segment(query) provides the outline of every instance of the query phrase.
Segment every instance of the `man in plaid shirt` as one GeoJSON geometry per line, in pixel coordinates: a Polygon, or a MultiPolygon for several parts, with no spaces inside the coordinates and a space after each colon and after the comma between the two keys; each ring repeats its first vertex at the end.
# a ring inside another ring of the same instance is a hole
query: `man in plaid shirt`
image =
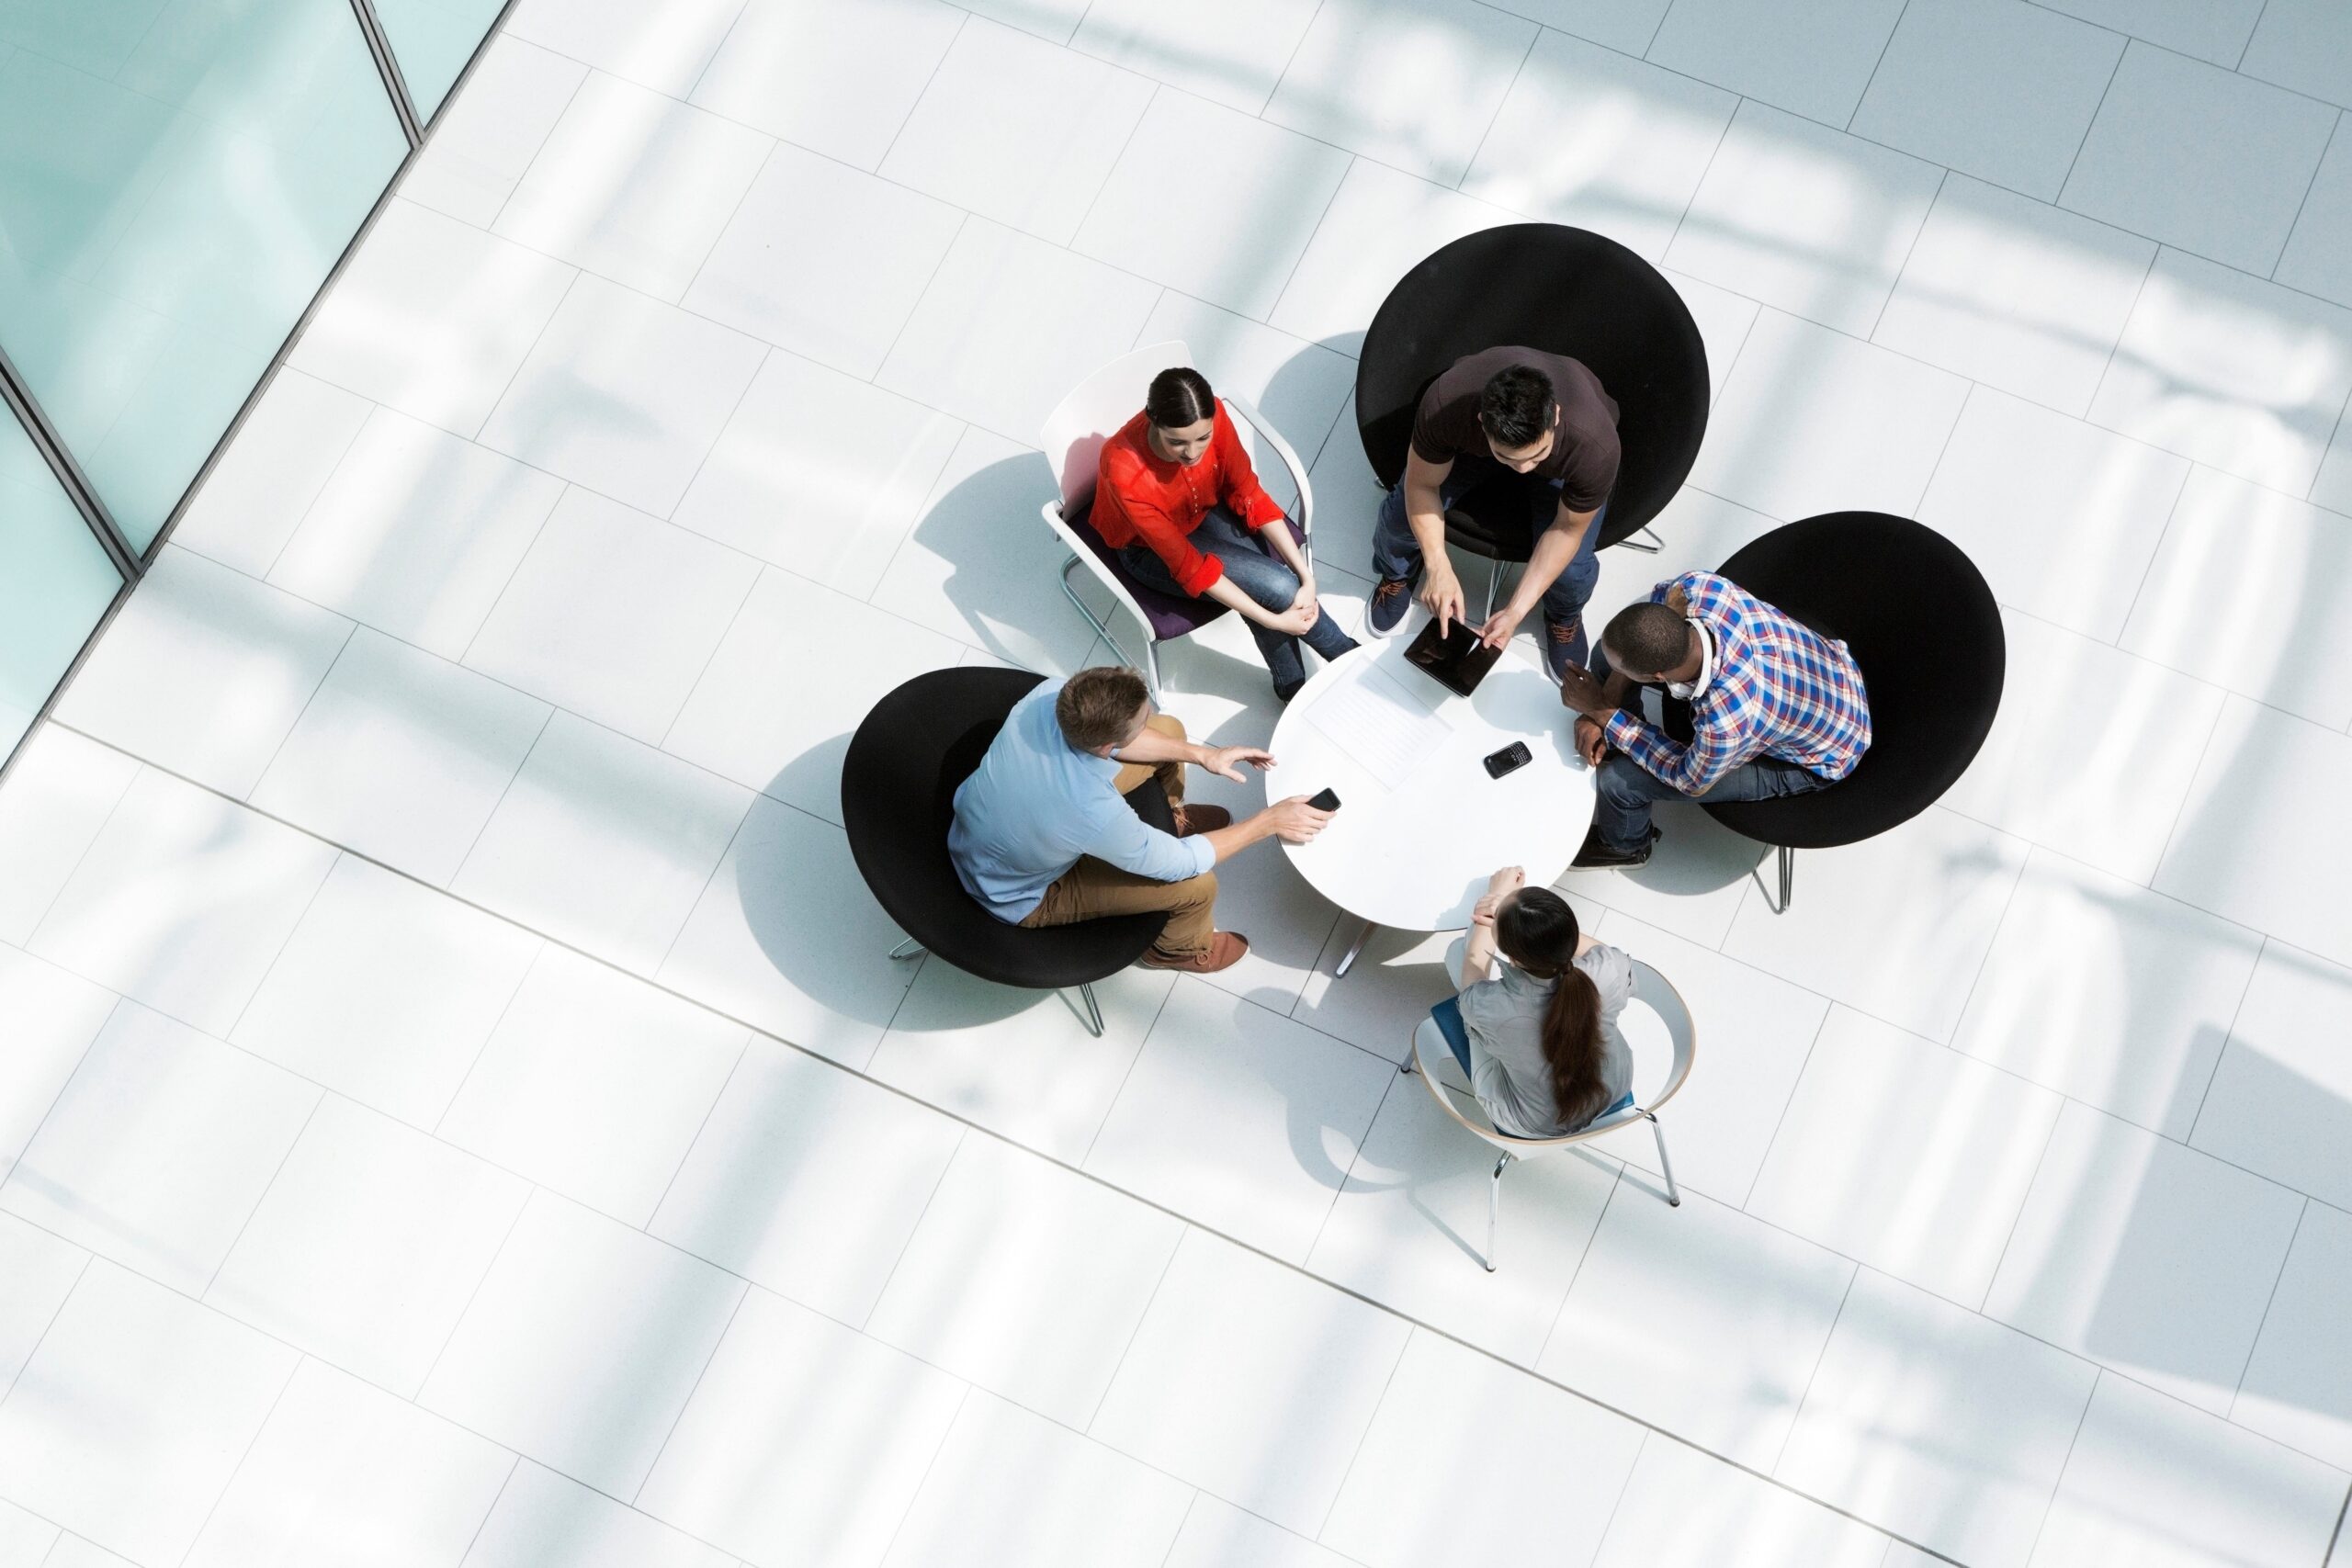
{"type": "Polygon", "coordinates": [[[1577,750],[1599,770],[1596,820],[1574,863],[1579,867],[1632,866],[1646,863],[1657,833],[1650,821],[1653,803],[1678,795],[1727,802],[1772,798],[1816,790],[1850,773],[1870,744],[1871,730],[1862,675],[1844,643],[1822,637],[1717,574],[1692,571],[1657,585],[1647,602],[1628,606],[1608,623],[1592,672],[1571,669],[1562,682],[1563,702],[1577,712],[1577,750]],[[1633,688],[1655,682],[1690,705],[1694,738],[1686,747],[1644,720],[1633,688]]]}

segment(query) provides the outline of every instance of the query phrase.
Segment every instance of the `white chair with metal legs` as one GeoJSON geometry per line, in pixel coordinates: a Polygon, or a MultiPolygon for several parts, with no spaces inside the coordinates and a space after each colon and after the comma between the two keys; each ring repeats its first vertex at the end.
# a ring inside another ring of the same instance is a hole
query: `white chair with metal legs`
{"type": "Polygon", "coordinates": [[[1634,1105],[1568,1135],[1546,1139],[1521,1138],[1498,1132],[1465,1095],[1475,1111],[1465,1113],[1451,1089],[1439,1080],[1435,1068],[1455,1059],[1434,1021],[1425,1018],[1414,1033],[1411,1053],[1400,1072],[1418,1073],[1444,1113],[1499,1153],[1490,1179],[1488,1235],[1483,1264],[1489,1273],[1496,1269],[1500,1185],[1504,1171],[1515,1161],[1590,1141],[1638,1122],[1647,1121],[1655,1137],[1668,1204],[1680,1204],[1657,1111],[1680,1089],[1690,1074],[1695,1051],[1695,1022],[1677,989],[1650,965],[1635,960],[1634,996],[1618,1021],[1634,1055],[1634,1105]]]}
{"type": "MultiPolygon", "coordinates": [[[[1131,662],[1107,621],[1124,608],[1143,630],[1143,658],[1139,662],[1156,696],[1163,688],[1157,651],[1159,643],[1183,636],[1227,612],[1213,599],[1176,599],[1132,581],[1084,520],[1093,500],[1099,456],[1104,443],[1140,411],[1151,379],[1163,369],[1192,365],[1191,351],[1182,342],[1171,341],[1136,350],[1097,371],[1065,397],[1045,423],[1040,442],[1057,479],[1058,493],[1040,509],[1046,525],[1070,554],[1060,570],[1064,593],[1122,660],[1131,662]],[[1079,592],[1070,575],[1082,566],[1112,597],[1111,616],[1098,616],[1079,592]]],[[[1220,389],[1218,399],[1245,432],[1256,434],[1286,470],[1298,500],[1288,514],[1306,559],[1312,564],[1312,491],[1305,464],[1284,438],[1245,399],[1220,389]]]]}

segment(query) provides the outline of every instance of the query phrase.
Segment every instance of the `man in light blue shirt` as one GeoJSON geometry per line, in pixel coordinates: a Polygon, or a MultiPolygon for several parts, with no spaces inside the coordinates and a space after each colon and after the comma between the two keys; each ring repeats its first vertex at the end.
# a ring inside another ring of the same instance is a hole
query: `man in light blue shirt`
{"type": "Polygon", "coordinates": [[[1228,967],[1248,951],[1247,938],[1214,929],[1215,863],[1270,836],[1304,843],[1329,819],[1300,795],[1273,804],[1237,825],[1222,808],[1182,804],[1182,767],[1189,762],[1238,782],[1244,762],[1262,769],[1273,761],[1263,749],[1193,745],[1176,719],[1155,712],[1142,677],[1128,669],[1103,666],[1040,685],[1015,705],[976,771],[957,790],[948,847],[963,885],[992,915],[1010,923],[1039,928],[1126,913],[1166,911],[1169,920],[1144,965],[1210,974],[1228,967]],[[1143,821],[1123,796],[1157,775],[1174,810],[1179,831],[1172,835],[1143,821]]]}

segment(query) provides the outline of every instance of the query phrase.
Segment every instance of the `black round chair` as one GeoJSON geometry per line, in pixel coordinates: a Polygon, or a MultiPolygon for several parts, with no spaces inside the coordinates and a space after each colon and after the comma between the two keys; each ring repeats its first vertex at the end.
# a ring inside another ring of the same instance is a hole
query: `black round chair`
{"type": "MultiPolygon", "coordinates": [[[[1708,813],[1738,835],[1778,847],[1781,911],[1789,906],[1794,850],[1849,844],[1886,831],[1923,811],[1956,782],[1977,754],[1996,717],[2005,681],[2006,635],[1992,591],[1966,554],[1947,537],[1915,521],[1870,511],[1822,514],[1780,527],[1752,541],[1722,565],[1720,574],[1824,636],[1845,640],[1863,675],[1872,729],[1871,744],[1848,777],[1811,794],[1779,799],[1706,806],[1708,813]]],[[[1667,728],[1681,739],[1690,736],[1688,706],[1668,700],[1667,728]]]]}
{"type": "MultiPolygon", "coordinates": [[[[1523,223],[1480,231],[1444,246],[1414,266],[1389,293],[1366,333],[1355,391],[1360,436],[1375,476],[1385,489],[1402,482],[1416,408],[1430,381],[1467,354],[1504,344],[1524,345],[1577,358],[1591,368],[1618,406],[1622,459],[1599,546],[1621,544],[1646,527],[1679,489],[1696,459],[1710,412],[1710,380],[1704,343],[1686,305],[1664,275],[1632,250],[1600,234],[1556,224],[1523,223]]],[[[1532,551],[1530,480],[1497,467],[1493,478],[1462,497],[1447,514],[1449,543],[1497,563],[1488,589],[1489,607],[1503,564],[1526,562],[1532,551]]]]}
{"type": "MultiPolygon", "coordinates": [[[[1140,959],[1158,937],[1167,917],[1158,913],[1111,917],[1052,928],[1028,929],[997,919],[965,890],[952,863],[946,842],[956,790],[976,768],[1013,705],[1044,678],[1033,672],[992,668],[953,668],[919,674],[885,696],[862,721],[847,750],[841,783],[844,824],[854,863],[881,907],[910,937],[891,956],[910,958],[926,950],[956,967],[994,983],[1032,989],[1078,988],[1085,1002],[1085,1022],[1098,1037],[1103,1023],[1091,986],[1140,959]]],[[[1159,783],[1150,781],[1127,797],[1146,820],[1172,833],[1173,816],[1159,783]]]]}

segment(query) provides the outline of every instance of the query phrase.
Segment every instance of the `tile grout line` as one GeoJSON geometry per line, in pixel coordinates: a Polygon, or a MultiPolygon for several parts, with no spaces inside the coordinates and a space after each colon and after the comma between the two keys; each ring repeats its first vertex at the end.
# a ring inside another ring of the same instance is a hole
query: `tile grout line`
{"type": "Polygon", "coordinates": [[[915,1487],[907,1494],[907,1504],[884,1545],[882,1554],[875,1560],[884,1563],[919,1504],[942,1455],[968,1405],[977,1384],[965,1380],[957,1404],[947,1422],[942,1425],[939,1436],[915,1487]]]}
{"type": "MultiPolygon", "coordinates": [[[[758,1288],[754,1282],[742,1279],[736,1301],[717,1335],[713,1337],[711,1346],[695,1381],[679,1404],[677,1413],[653,1453],[628,1502],[632,1510],[657,1472],[662,1459],[725,1344],[742,1308],[758,1288]]],[[[778,1292],[775,1292],[781,1300],[791,1301],[778,1292]]]]}
{"type": "MultiPolygon", "coordinates": [[[[1098,1122],[1085,1150],[1072,1165],[1073,1169],[1083,1171],[1102,1130],[1132,1077],[1134,1071],[1174,995],[1177,988],[1183,984],[1184,976],[1178,975],[1162,997],[1159,1005],[1154,1011],[1152,1020],[1139,1036],[1135,1055],[1131,1056],[1118,1086],[1106,1102],[1102,1121],[1098,1122]]],[[[1108,1020],[1106,1016],[1105,1026],[1107,1032],[1108,1020]]],[[[1114,1190],[1125,1190],[1114,1186],[1114,1190]]],[[[918,1100],[918,1103],[926,1103],[918,1100]]]]}
{"type": "MultiPolygon", "coordinates": [[[[2112,639],[2106,639],[2106,645],[2136,659],[2142,659],[2160,668],[2173,668],[2145,655],[2135,653],[2122,645],[2138,604],[2154,575],[2154,569],[2187,495],[2188,490],[2204,465],[2194,459],[2188,459],[2181,479],[2149,551],[2148,558],[2112,639]]],[[[2217,684],[2193,671],[2183,671],[2208,684],[2217,684]]],[[[2218,473],[2222,471],[2207,468],[2206,471],[2218,473]]],[[[2220,686],[2226,694],[2230,688],[2220,686]]]]}
{"type": "MultiPolygon", "coordinates": [[[[269,574],[275,570],[317,507],[319,502],[332,487],[335,477],[339,473],[370,424],[374,423],[378,413],[387,412],[399,415],[400,411],[388,411],[387,406],[370,400],[361,400],[368,403],[368,407],[349,438],[337,448],[334,462],[328,466],[325,475],[317,490],[297,516],[294,525],[261,572],[257,574],[249,573],[255,581],[273,586],[269,581],[269,574]]],[[[290,361],[281,368],[281,372],[290,372],[355,398],[361,396],[291,365],[290,361]]],[[[190,546],[179,546],[209,559],[214,558],[202,550],[190,546]]],[[[167,542],[167,546],[179,544],[175,531],[175,537],[167,542]]],[[[272,377],[272,389],[276,387],[277,378],[272,377]]],[[[231,565],[225,561],[215,564],[231,565]]],[[[232,565],[232,570],[240,570],[232,565]]]]}
{"type": "Polygon", "coordinates": [[[650,1234],[671,1192],[679,1178],[692,1162],[693,1156],[718,1110],[726,1100],[728,1092],[738,1077],[755,1042],[753,1034],[747,1030],[743,1043],[693,1136],[689,1139],[663,1188],[649,1210],[642,1228],[650,1234]]]}
{"type": "Polygon", "coordinates": [[[1548,28],[1537,22],[1517,65],[1496,103],[1496,107],[1470,153],[1464,161],[1462,173],[1450,187],[1439,181],[1430,181],[1442,189],[1450,189],[1464,195],[1467,178],[1476,170],[1479,157],[1508,107],[1530,61],[1548,28]]]}
{"type": "MultiPolygon", "coordinates": [[[[1285,276],[1282,285],[1272,295],[1272,302],[1267,308],[1267,321],[1258,323],[1272,331],[1282,331],[1272,326],[1272,318],[1280,313],[1280,308],[1314,243],[1316,237],[1319,235],[1357,164],[1362,156],[1350,152],[1348,164],[1343,167],[1316,223],[1307,232],[1307,239],[1285,276]]],[[[1347,398],[1342,400],[1339,413],[1335,415],[1335,428],[1340,418],[1343,417],[1353,396],[1351,386],[1347,398]]],[[[1311,477],[1314,460],[1307,460],[1307,468],[1311,477]]],[[[1355,356],[1344,356],[1351,363],[1357,363],[1355,356]]],[[[1314,346],[1328,346],[1317,343],[1314,346]]],[[[1297,339],[1302,343],[1312,340],[1297,339]]],[[[1317,460],[1320,460],[1319,447],[1317,460]]],[[[1284,333],[1285,337],[1295,335],[1284,333]]],[[[1329,351],[1338,353],[1336,348],[1329,351]]]]}
{"type": "MultiPolygon", "coordinates": [[[[2154,891],[2154,884],[2160,878],[2173,841],[2177,835],[2189,801],[2195,795],[2197,781],[2203,775],[2206,759],[2210,755],[2214,737],[2218,735],[2228,709],[2230,694],[2225,691],[2222,702],[2216,705],[2216,709],[2196,762],[2188,773],[2189,782],[2156,857],[2149,886],[2154,891]]],[[[2267,939],[2269,933],[2262,932],[2267,939]]]]}
{"type": "Polygon", "coordinates": [[[1620,1516],[1625,1497],[1629,1495],[1633,1481],[1653,1438],[1660,1435],[1653,1430],[1645,1430],[1638,1440],[1624,1477],[1618,1487],[1596,1540],[1594,1563],[1600,1562],[1600,1553],[1606,1547],[1616,1518],[1620,1516]]]}
{"type": "Polygon", "coordinates": [[[1620,1160],[1609,1190],[1595,1219],[1593,1227],[1561,1293],[1560,1299],[1529,1367],[1530,1371],[1543,1362],[1557,1335],[1583,1263],[1588,1258],[1610,1211],[1626,1184],[1624,1179],[1625,1161],[1620,1160]]]}
{"type": "MultiPolygon", "coordinates": [[[[1744,95],[1735,95],[1735,100],[1696,182],[1692,186],[1690,195],[1678,217],[1673,230],[1659,252],[1658,268],[1662,272],[1668,267],[1673,249],[1688,221],[1690,213],[1729,137],[1730,131],[1749,101],[1744,95]]],[[[1763,309],[1770,308],[1761,300],[1737,294],[1736,290],[1725,289],[1738,298],[1747,299],[1758,307],[1758,317],[1751,317],[1747,332],[1743,333],[1741,346],[1743,350],[1763,309]]],[[[1723,288],[1693,273],[1684,274],[1712,287],[1723,288]]],[[[1722,400],[1710,388],[1710,411],[1722,400]]],[[[1728,388],[1731,367],[1727,365],[1724,371],[1724,386],[1728,388]]],[[[1662,15],[1658,28],[1662,32],[1666,17],[1662,15]]],[[[1669,4],[1668,15],[1672,11],[1669,4]]]]}
{"type": "Polygon", "coordinates": [[[1851,135],[1851,129],[1868,97],[1878,73],[1882,69],[1894,39],[1906,17],[1909,0],[1904,1],[1873,63],[1871,70],[1855,101],[1855,105],[1843,125],[1836,129],[1851,135]]]}
{"type": "Polygon", "coordinates": [[[2226,1410],[2222,1418],[2235,1426],[2234,1413],[2251,1370],[2252,1362],[2294,1251],[2295,1245],[2313,1200],[2302,1194],[2297,1219],[2292,1228],[2256,1328],[2247,1344],[2246,1351],[2226,1410]]]}
{"type": "MultiPolygon", "coordinates": [[[[98,1255],[81,1247],[83,1257],[72,1280],[44,1324],[40,1332],[27,1348],[22,1361],[5,1387],[0,1387],[0,1406],[4,1406],[37,1357],[40,1349],[80,1287],[98,1255]]],[[[60,1240],[70,1246],[78,1246],[61,1236],[60,1240]]],[[[43,1227],[36,1227],[50,1235],[56,1235],[43,1227]]]]}
{"type": "Polygon", "coordinates": [[[1332,1497],[1310,1539],[1319,1544],[1329,1528],[1346,1487],[1347,1480],[1362,1458],[1363,1450],[1379,1417],[1379,1414],[1394,1386],[1396,1378],[1411,1348],[1413,1338],[1419,1326],[1413,1319],[1396,1314],[1408,1326],[1377,1397],[1374,1402],[1347,1464],[1340,1471],[1340,1484],[1333,1489],[1332,1497]]]}
{"type": "Polygon", "coordinates": [[[33,945],[66,889],[80,874],[88,858],[111,827],[140,777],[152,765],[131,752],[99,740],[53,715],[45,722],[60,730],[94,743],[133,763],[122,787],[58,886],[29,924],[19,950],[39,957],[33,945]]]}
{"type": "Polygon", "coordinates": [[[970,1128],[958,1127],[956,1138],[912,1224],[858,1324],[853,1325],[858,1333],[872,1337],[868,1326],[907,1256],[911,1251],[923,1223],[944,1188],[970,1134],[970,1128]]]}
{"type": "MultiPolygon", "coordinates": [[[[599,74],[609,74],[586,62],[575,61],[571,62],[583,65],[582,75],[567,96],[564,103],[541,135],[529,158],[526,160],[523,169],[501,198],[489,221],[481,226],[483,232],[496,235],[496,225],[512,204],[514,196],[528,180],[532,172],[536,170],[548,144],[553,138],[555,131],[568,116],[592,76],[599,74]]],[[[536,48],[543,48],[526,39],[517,38],[515,41],[536,48]]],[[[555,58],[569,58],[556,53],[555,58]]],[[[415,199],[403,195],[402,199],[415,199]]],[[[423,161],[421,156],[417,162],[421,164],[423,161]]],[[[616,77],[616,80],[628,80],[616,77]]]]}
{"type": "Polygon", "coordinates": [[[1769,1166],[1772,1151],[1786,1122],[1789,1108],[1793,1102],[1821,1037],[1826,1032],[1829,1019],[1839,1004],[1833,1000],[1826,1000],[1822,1018],[1810,1038],[1804,1054],[1792,1084],[1789,1097],[1783,1103],[1770,1137],[1737,1207],[1740,1213],[1747,1213],[1763,1170],[1769,1166]]]}
{"type": "Polygon", "coordinates": [[[2122,45],[2118,51],[2107,82],[2090,117],[2085,121],[2083,133],[2052,197],[2048,199],[2048,205],[2058,210],[2073,210],[2063,206],[2064,193],[2074,172],[2099,121],[2106,102],[2120,73],[2121,64],[2129,53],[2133,39],[2129,35],[2118,35],[2122,37],[2122,45]]]}
{"type": "MultiPolygon", "coordinates": [[[[1885,315],[1896,293],[1900,292],[1903,278],[1923,236],[1945,189],[1951,171],[1947,166],[1940,175],[1936,190],[1931,195],[1917,229],[1914,232],[1902,262],[1895,269],[1885,298],[1882,301],[1868,333],[1863,335],[1862,341],[1875,344],[1875,334],[1883,324],[1885,315]]],[[[1969,378],[1969,392],[1973,393],[1977,382],[1974,378],[1969,378]]],[[[1948,432],[1946,441],[1948,446],[1951,436],[1948,432]]],[[[1963,395],[1963,408],[1967,395],[1963,395]]]]}
{"type": "MultiPolygon", "coordinates": [[[[954,53],[965,32],[969,30],[975,13],[960,9],[960,18],[920,89],[910,101],[907,111],[871,168],[860,171],[881,177],[880,173],[908,126],[913,122],[948,59],[954,53]]],[[[972,209],[963,209],[968,219],[972,209]]]]}
{"type": "Polygon", "coordinates": [[[277,761],[289,743],[350,647],[361,624],[356,618],[343,617],[350,621],[343,639],[311,687],[291,722],[243,795],[232,797],[243,805],[258,792],[277,761]]]}
{"type": "Polygon", "coordinates": [[[535,1182],[516,1207],[498,1247],[492,1253],[465,1303],[452,1319],[450,1328],[435,1356],[414,1385],[414,1393],[401,1395],[419,1409],[432,1409],[424,1403],[424,1394],[430,1386],[432,1378],[470,1313],[482,1290],[494,1271],[540,1188],[535,1182]]]}
{"type": "Polygon", "coordinates": [[[2316,187],[2320,172],[2325,165],[2328,156],[2342,128],[2346,111],[2339,109],[2311,175],[2293,218],[2288,226],[2280,242],[2279,251],[2267,273],[2260,276],[2269,281],[2277,283],[2276,275],[2281,266],[2308,205],[2310,196],[2316,187]]]}
{"type": "MultiPolygon", "coordinates": [[[[711,242],[686,284],[680,291],[676,300],[663,302],[674,304],[683,310],[685,299],[693,294],[702,276],[738,220],[752,194],[774,164],[778,152],[786,144],[779,139],[770,135],[766,137],[768,144],[761,164],[753,172],[752,176],[739,195],[726,220],[715,231],[711,242]]],[[[763,355],[763,366],[766,362],[763,355]]],[[[687,488],[691,489],[691,480],[687,488]]],[[[721,431],[726,427],[722,424],[721,431]]]]}
{"type": "Polygon", "coordinates": [[[1327,0],[1316,0],[1316,5],[1293,43],[1281,69],[1276,74],[1267,91],[1266,97],[1251,116],[1270,125],[1277,124],[1264,118],[1279,96],[1283,86],[1325,7],[1327,0]]]}
{"type": "Polygon", "coordinates": [[[2212,1084],[2217,1080],[2220,1066],[2235,1037],[2237,1027],[2272,939],[2264,934],[2257,945],[2244,985],[2210,1069],[2188,1130],[2179,1141],[2185,1147],[2195,1148],[2194,1134],[2211,1094],[2212,1084]]]}
{"type": "MultiPolygon", "coordinates": [[[[2249,30],[2245,40],[2242,45],[2234,63],[2229,68],[2233,73],[2244,74],[2243,68],[2253,40],[2259,31],[2267,12],[2269,0],[2264,0],[2249,30]]],[[[2259,81],[2260,77],[2251,78],[2259,81]]]]}
{"type": "MultiPolygon", "coordinates": [[[[473,855],[479,849],[491,823],[494,819],[538,748],[545,739],[557,712],[569,712],[553,704],[545,704],[548,711],[544,715],[529,746],[526,748],[513,773],[509,774],[498,796],[476,830],[467,848],[447,877],[446,884],[434,884],[420,877],[415,879],[423,885],[449,897],[458,897],[453,891],[455,885],[463,874],[473,855]]],[[[517,922],[509,921],[519,929],[530,930],[517,922]]]]}
{"type": "Polygon", "coordinates": [[[702,63],[679,101],[692,105],[693,95],[697,92],[711,70],[735,36],[750,8],[751,0],[741,0],[726,28],[722,30],[709,55],[702,63]]]}
{"type": "Polygon", "coordinates": [[[240,1454],[240,1458],[206,1512],[197,1529],[189,1539],[189,1544],[175,1562],[184,1563],[201,1541],[209,1524],[234,1488],[234,1483],[259,1441],[305,1364],[313,1359],[308,1353],[298,1350],[295,1360],[261,1422],[257,1424],[240,1454]]]}
{"type": "MultiPolygon", "coordinates": [[[[2003,1246],[1972,1310],[1988,1321],[2007,1326],[2017,1326],[1989,1311],[1992,1294],[2026,1213],[2031,1206],[2034,1191],[2064,1114],[2066,1101],[2063,1101],[2052,1119],[2034,1168],[2025,1186],[2017,1209],[2006,1232],[2003,1246]]],[[[2083,1356],[2096,1364],[2105,1364],[2095,1358],[2083,1356]]]]}
{"type": "Polygon", "coordinates": [[[1831,1323],[1808,1372],[1804,1386],[1797,1394],[1788,1427],[1776,1449],[1770,1464],[1762,1473],[1774,1479],[1776,1484],[1787,1484],[1777,1481],[1777,1470],[1783,1460],[1815,1382],[1850,1299],[1854,1287],[1867,1266],[1854,1260],[1838,1307],[1833,1314],[1831,1323]]]}
{"type": "Polygon", "coordinates": [[[207,1299],[255,1218],[266,1205],[269,1195],[332,1092],[322,1089],[295,1135],[288,1143],[259,1194],[203,1286],[193,1294],[199,1303],[209,1304],[207,1299]]]}
{"type": "Polygon", "coordinates": [[[471,1556],[492,1519],[497,1517],[499,1506],[503,1500],[519,1472],[526,1457],[518,1450],[511,1450],[514,1454],[514,1460],[505,1477],[469,1541],[464,1552],[458,1561],[460,1568],[466,1559],[471,1556]]]}
{"type": "MultiPolygon", "coordinates": [[[[1071,228],[1069,240],[1060,247],[1073,254],[1096,259],[1078,248],[1078,243],[1091,215],[1116,178],[1120,167],[1156,104],[1164,86],[1155,79],[1114,66],[1108,66],[1149,84],[1151,88],[1145,96],[1143,106],[1105,170],[1103,176],[1091,194],[1076,224],[1071,228]]],[[[1148,313],[1143,323],[1138,328],[1138,337],[1150,318],[1148,313]]],[[[1167,287],[1163,283],[1160,287],[1164,295],[1167,287]]],[[[1157,309],[1158,301],[1155,298],[1153,309],[1157,309]]]]}
{"type": "Polygon", "coordinates": [[[1125,1365],[1150,1314],[1151,1308],[1164,1289],[1186,1235],[1196,1228],[1191,1222],[1178,1218],[1179,1230],[1164,1259],[1151,1292],[1146,1296],[1143,1308],[1137,1314],[1117,1359],[1110,1364],[1110,1372],[1083,1425],[1074,1429],[1090,1438],[1125,1365]]]}
{"type": "Polygon", "coordinates": [[[2064,1479],[2082,1432],[2086,1424],[2089,1410],[2096,1400],[2101,1380],[2112,1374],[2101,1363],[2088,1362],[2094,1369],[2094,1377],[2065,1455],[2059,1465],[2048,1496],[2043,1502],[2033,1541],[2029,1548],[2029,1560],[2046,1530],[2059,1491],[2063,1489],[2064,1479]]]}

